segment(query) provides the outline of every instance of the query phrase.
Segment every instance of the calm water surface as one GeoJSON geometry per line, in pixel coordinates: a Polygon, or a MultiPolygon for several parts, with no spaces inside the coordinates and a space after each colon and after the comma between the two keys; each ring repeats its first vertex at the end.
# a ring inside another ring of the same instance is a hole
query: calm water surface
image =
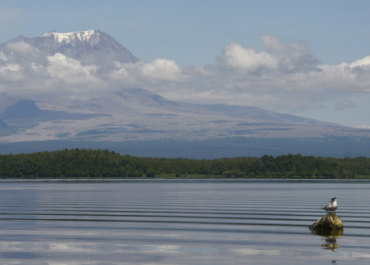
{"type": "Polygon", "coordinates": [[[234,180],[230,181],[208,180],[161,180],[139,181],[120,180],[102,181],[0,181],[0,264],[370,264],[370,181],[268,181],[234,180]],[[312,234],[307,227],[326,213],[321,209],[334,196],[338,198],[339,207],[337,211],[345,226],[343,236],[328,238],[312,234]]]}

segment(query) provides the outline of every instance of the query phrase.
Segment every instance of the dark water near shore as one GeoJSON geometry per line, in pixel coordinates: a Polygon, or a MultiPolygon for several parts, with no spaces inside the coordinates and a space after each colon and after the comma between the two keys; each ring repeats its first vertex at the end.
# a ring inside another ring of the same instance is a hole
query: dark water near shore
{"type": "Polygon", "coordinates": [[[333,264],[370,264],[370,181],[265,181],[233,180],[229,181],[211,180],[91,181],[0,181],[0,264],[333,264]],[[343,236],[330,239],[311,234],[307,227],[326,213],[321,209],[334,196],[338,198],[339,207],[336,214],[343,220],[345,228],[343,236]]]}

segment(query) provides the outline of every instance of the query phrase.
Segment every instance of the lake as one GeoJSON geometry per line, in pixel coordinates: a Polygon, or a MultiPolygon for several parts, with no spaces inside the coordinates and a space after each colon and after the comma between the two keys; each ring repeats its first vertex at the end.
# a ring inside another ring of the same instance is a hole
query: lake
{"type": "Polygon", "coordinates": [[[370,264],[370,181],[366,180],[172,180],[154,180],[147,180],[10,180],[0,180],[0,264],[186,264],[357,264],[370,264]],[[308,227],[326,213],[320,208],[325,206],[333,196],[338,198],[337,215],[344,221],[344,234],[329,238],[312,234],[308,227]]]}

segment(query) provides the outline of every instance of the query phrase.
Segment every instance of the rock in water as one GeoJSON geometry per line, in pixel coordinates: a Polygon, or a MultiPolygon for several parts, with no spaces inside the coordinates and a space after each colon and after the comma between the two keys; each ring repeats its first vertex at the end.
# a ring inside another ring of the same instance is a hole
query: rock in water
{"type": "Polygon", "coordinates": [[[330,240],[339,238],[343,236],[343,229],[333,230],[335,229],[322,229],[319,228],[315,229],[311,229],[311,233],[314,235],[323,237],[330,240]]]}
{"type": "Polygon", "coordinates": [[[343,223],[341,219],[333,212],[331,212],[322,217],[312,225],[308,228],[311,230],[319,230],[317,229],[326,230],[343,230],[343,223]]]}

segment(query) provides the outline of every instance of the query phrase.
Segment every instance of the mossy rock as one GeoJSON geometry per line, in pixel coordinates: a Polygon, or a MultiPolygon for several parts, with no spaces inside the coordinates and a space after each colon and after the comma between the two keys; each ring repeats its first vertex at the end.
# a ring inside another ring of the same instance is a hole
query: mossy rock
{"type": "Polygon", "coordinates": [[[333,212],[331,212],[322,217],[312,225],[308,228],[311,230],[318,230],[327,231],[330,233],[329,231],[336,230],[343,230],[343,223],[340,217],[339,217],[333,212]]]}

